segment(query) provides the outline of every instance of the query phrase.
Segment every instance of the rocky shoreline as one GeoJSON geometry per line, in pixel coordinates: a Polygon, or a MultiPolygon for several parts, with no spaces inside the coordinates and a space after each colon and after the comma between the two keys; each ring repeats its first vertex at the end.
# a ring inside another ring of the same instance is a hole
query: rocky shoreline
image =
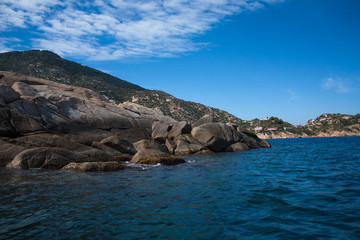
{"type": "Polygon", "coordinates": [[[165,115],[158,109],[152,109],[133,103],[127,102],[118,104],[89,89],[71,86],[15,73],[1,71],[0,76],[0,167],[20,169],[38,168],[57,170],[92,171],[107,171],[125,169],[129,164],[154,164],[173,165],[185,162],[178,155],[242,151],[264,147],[270,147],[269,143],[259,138],[254,134],[241,130],[231,123],[220,123],[210,116],[205,116],[192,125],[185,121],[179,122],[165,115]]]}
{"type": "Polygon", "coordinates": [[[328,137],[345,137],[360,136],[360,133],[353,132],[347,131],[328,131],[326,132],[322,132],[318,134],[314,135],[308,135],[304,133],[300,134],[295,134],[290,132],[270,133],[259,133],[255,134],[260,138],[263,139],[279,139],[298,138],[309,138],[328,137]]]}

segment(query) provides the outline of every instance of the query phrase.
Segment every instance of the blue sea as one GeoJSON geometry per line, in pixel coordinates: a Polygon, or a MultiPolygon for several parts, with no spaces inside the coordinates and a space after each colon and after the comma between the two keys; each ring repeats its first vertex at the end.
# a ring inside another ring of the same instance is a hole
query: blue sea
{"type": "Polygon", "coordinates": [[[19,170],[0,169],[0,239],[268,239],[360,239],[360,137],[347,137],[345,138],[323,138],[270,140],[272,148],[247,151],[246,152],[187,156],[185,164],[170,167],[158,166],[139,170],[127,169],[119,172],[87,173],[48,171],[34,169],[25,171],[19,170]]]}

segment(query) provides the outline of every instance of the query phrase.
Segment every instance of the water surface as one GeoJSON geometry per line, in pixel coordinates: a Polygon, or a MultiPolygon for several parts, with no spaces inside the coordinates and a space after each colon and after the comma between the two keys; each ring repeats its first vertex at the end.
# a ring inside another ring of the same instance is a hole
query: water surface
{"type": "Polygon", "coordinates": [[[186,158],[187,163],[173,167],[160,166],[140,171],[131,169],[108,173],[86,173],[47,171],[35,169],[25,171],[17,170],[0,169],[0,239],[22,239],[26,238],[49,239],[294,239],[360,239],[360,137],[349,137],[345,138],[327,138],[270,140],[273,148],[234,153],[190,156],[186,158]]]}

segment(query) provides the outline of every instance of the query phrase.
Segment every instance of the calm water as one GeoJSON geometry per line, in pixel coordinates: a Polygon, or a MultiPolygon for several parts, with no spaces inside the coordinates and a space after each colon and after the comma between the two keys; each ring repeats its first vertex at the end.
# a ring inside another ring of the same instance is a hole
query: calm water
{"type": "Polygon", "coordinates": [[[292,139],[284,140],[270,140],[274,148],[206,156],[192,156],[187,158],[188,163],[172,167],[160,166],[145,170],[127,170],[109,173],[81,173],[33,170],[27,171],[12,171],[0,168],[0,239],[129,239],[360,239],[360,137],[343,138],[292,139]]]}

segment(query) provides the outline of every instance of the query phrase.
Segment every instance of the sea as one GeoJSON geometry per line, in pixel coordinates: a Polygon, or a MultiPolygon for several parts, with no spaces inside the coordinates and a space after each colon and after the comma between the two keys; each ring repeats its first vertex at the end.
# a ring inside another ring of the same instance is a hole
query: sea
{"type": "Polygon", "coordinates": [[[186,163],[175,166],[165,166],[143,167],[138,170],[128,169],[117,172],[86,173],[50,171],[37,169],[19,170],[0,169],[0,239],[175,239],[340,239],[360,239],[360,137],[285,139],[269,140],[273,148],[246,151],[244,152],[186,156],[186,163]]]}

